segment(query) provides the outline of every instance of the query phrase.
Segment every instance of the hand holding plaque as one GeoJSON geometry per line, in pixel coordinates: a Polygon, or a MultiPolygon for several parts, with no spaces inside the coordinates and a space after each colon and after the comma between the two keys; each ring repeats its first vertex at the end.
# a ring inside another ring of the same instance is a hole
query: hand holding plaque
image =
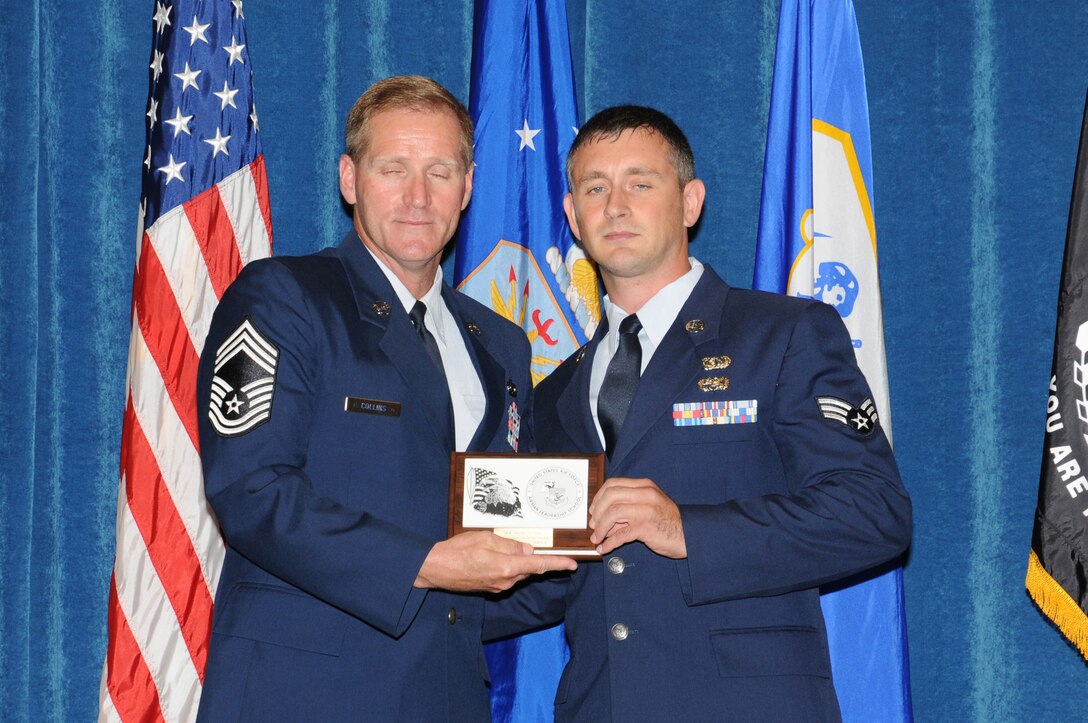
{"type": "Polygon", "coordinates": [[[588,505],[603,482],[604,455],[547,455],[455,452],[452,456],[451,469],[449,536],[471,529],[491,529],[498,535],[525,542],[533,546],[536,554],[551,554],[585,558],[599,558],[588,531],[588,505]]]}

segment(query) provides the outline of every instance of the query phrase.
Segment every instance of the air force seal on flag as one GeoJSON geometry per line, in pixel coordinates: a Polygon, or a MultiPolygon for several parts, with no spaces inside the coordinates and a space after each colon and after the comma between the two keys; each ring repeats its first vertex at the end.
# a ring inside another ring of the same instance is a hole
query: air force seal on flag
{"type": "Polygon", "coordinates": [[[835,421],[850,427],[860,434],[867,436],[875,430],[878,422],[878,415],[874,404],[871,398],[866,398],[861,404],[856,407],[846,401],[835,397],[826,396],[817,398],[821,413],[827,419],[835,421]]]}
{"type": "Polygon", "coordinates": [[[270,418],[278,356],[278,350],[246,318],[216,351],[214,375],[211,384],[209,419],[216,432],[223,436],[236,436],[246,433],[270,418]]]}

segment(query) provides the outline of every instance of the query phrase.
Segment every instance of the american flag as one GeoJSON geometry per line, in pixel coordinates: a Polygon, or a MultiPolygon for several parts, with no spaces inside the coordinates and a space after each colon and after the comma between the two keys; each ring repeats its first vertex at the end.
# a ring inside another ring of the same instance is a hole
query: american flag
{"type": "Polygon", "coordinates": [[[214,595],[223,560],[223,542],[203,492],[197,431],[196,380],[199,357],[217,301],[245,263],[271,254],[271,219],[241,0],[210,2],[178,0],[155,3],[140,221],[133,286],[127,396],[122,435],[116,557],[109,598],[107,651],[100,691],[100,721],[192,721],[196,715],[208,652],[214,595]]]}

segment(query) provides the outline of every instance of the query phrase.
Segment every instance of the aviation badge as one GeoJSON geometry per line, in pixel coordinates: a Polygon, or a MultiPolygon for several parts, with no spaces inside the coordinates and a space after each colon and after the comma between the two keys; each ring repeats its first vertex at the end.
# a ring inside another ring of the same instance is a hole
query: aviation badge
{"type": "Polygon", "coordinates": [[[876,429],[878,422],[878,413],[871,398],[866,398],[861,404],[856,407],[844,400],[829,396],[816,398],[823,416],[827,419],[838,422],[851,428],[858,433],[864,436],[868,436],[876,429]]]}
{"type": "Polygon", "coordinates": [[[247,317],[216,351],[214,373],[211,383],[211,395],[208,416],[215,431],[222,436],[231,437],[244,434],[270,419],[278,360],[278,349],[255,328],[247,317]]]}

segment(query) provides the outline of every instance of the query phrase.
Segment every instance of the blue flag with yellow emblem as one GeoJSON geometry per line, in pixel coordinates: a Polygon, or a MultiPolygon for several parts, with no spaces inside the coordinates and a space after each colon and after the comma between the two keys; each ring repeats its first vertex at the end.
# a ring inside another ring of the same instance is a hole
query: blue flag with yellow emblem
{"type": "Polygon", "coordinates": [[[456,287],[524,328],[533,347],[533,382],[538,382],[593,335],[601,315],[595,269],[574,242],[563,212],[562,200],[567,188],[564,170],[565,156],[577,132],[577,115],[566,17],[564,3],[533,0],[476,1],[470,108],[476,127],[474,191],[472,201],[460,225],[454,276],[456,287]]]}
{"type": "MultiPolygon", "coordinates": [[[[857,360],[870,385],[883,429],[892,438],[873,207],[871,151],[863,63],[855,16],[851,0],[782,0],[768,126],[754,283],[755,288],[825,301],[838,309],[852,337],[857,360]]],[[[845,721],[912,721],[906,627],[901,566],[895,565],[825,591],[821,601],[827,626],[835,687],[845,721]]]]}
{"type": "MultiPolygon", "coordinates": [[[[476,0],[470,107],[476,127],[474,191],[470,205],[460,225],[454,272],[456,287],[522,327],[532,345],[532,376],[535,385],[593,335],[601,315],[595,269],[573,241],[561,204],[567,187],[564,171],[565,157],[578,129],[565,3],[540,0],[476,0]]],[[[554,695],[569,652],[560,626],[486,647],[492,679],[492,712],[494,721],[552,720],[554,695]]]]}

